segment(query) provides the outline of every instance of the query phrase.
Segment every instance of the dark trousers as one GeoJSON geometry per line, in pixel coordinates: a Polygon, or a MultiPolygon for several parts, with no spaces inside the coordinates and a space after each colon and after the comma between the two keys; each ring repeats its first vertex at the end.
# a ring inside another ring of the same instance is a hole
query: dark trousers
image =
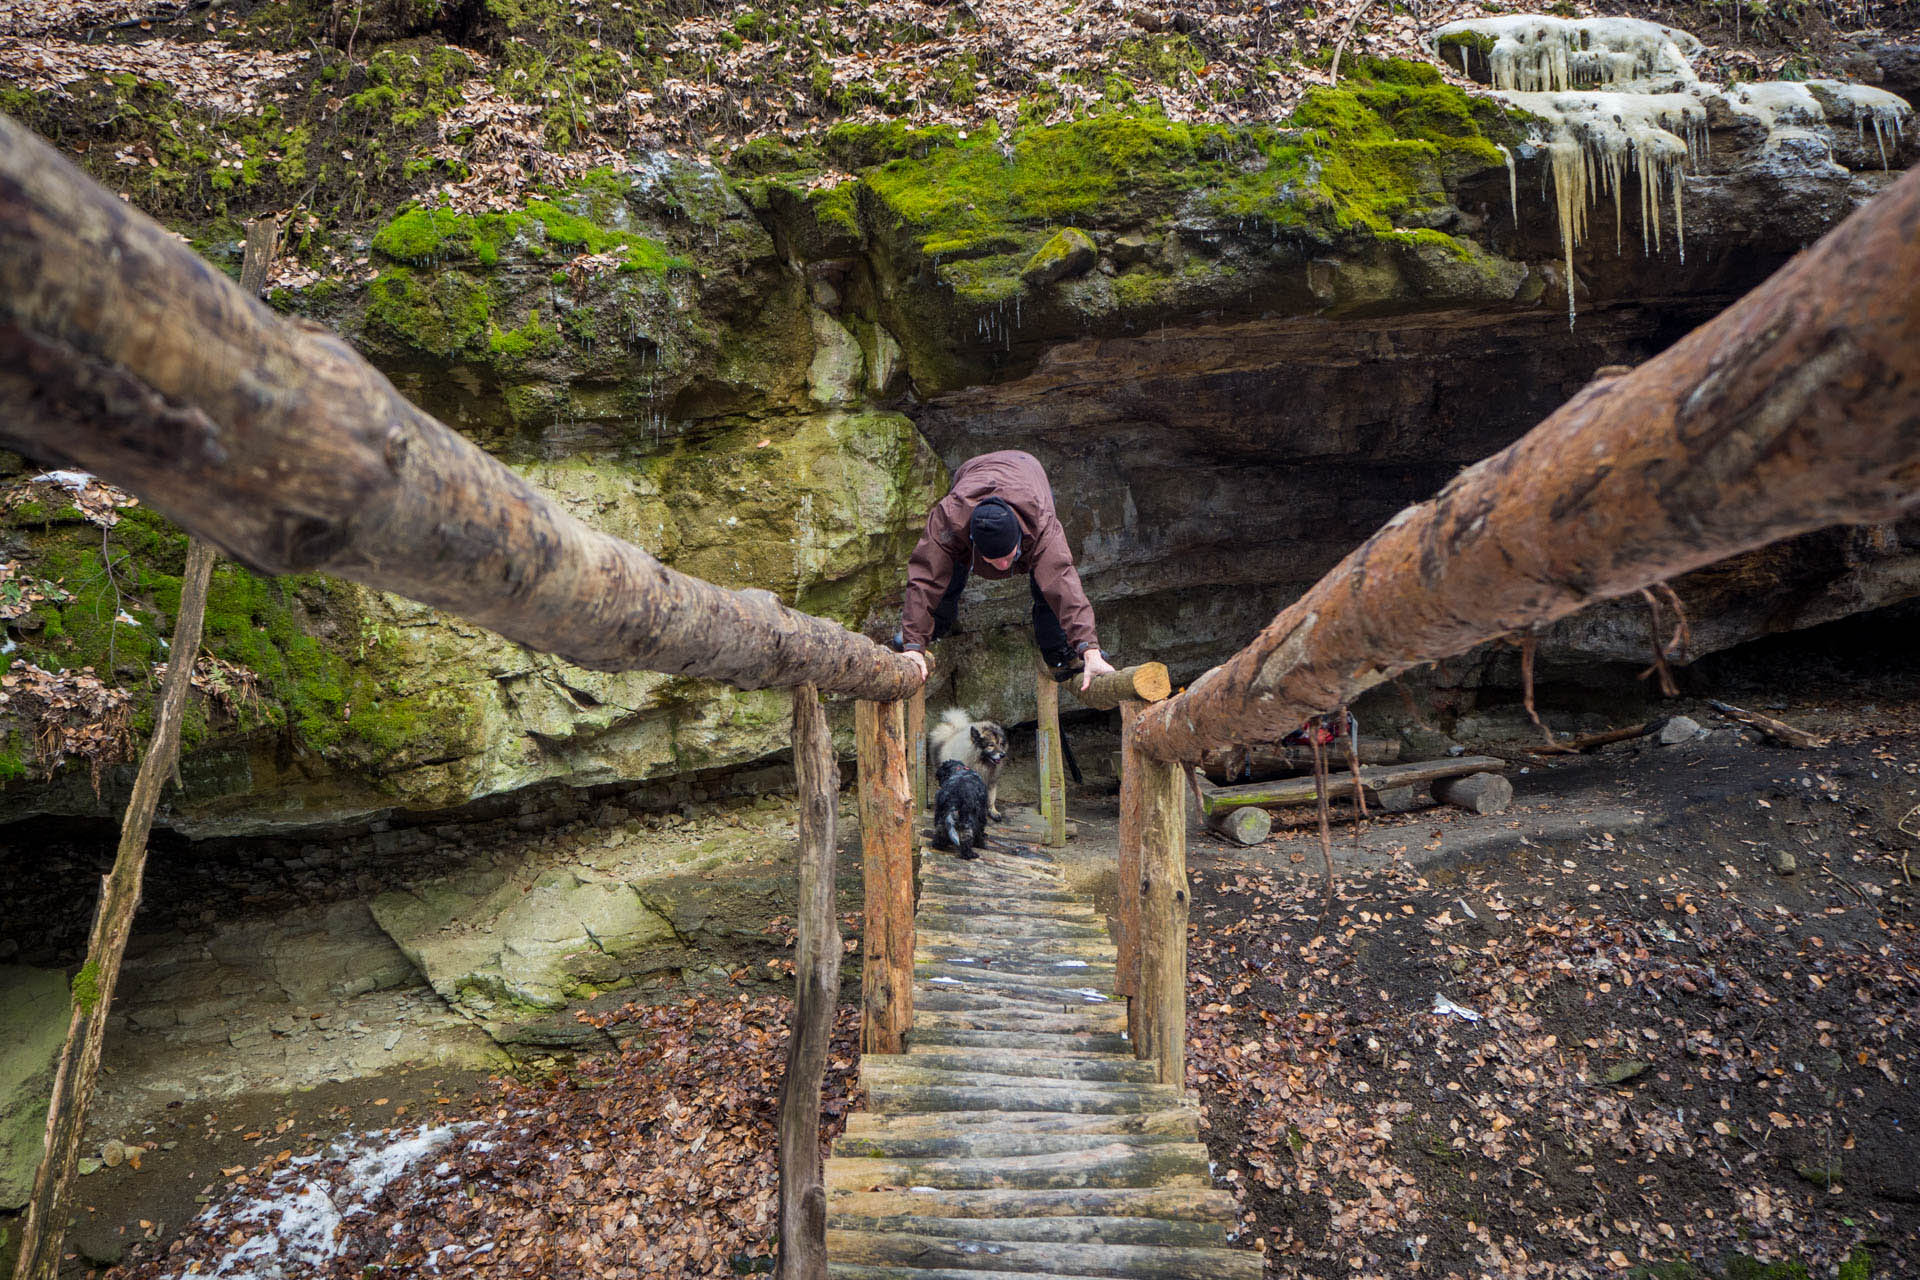
{"type": "MultiPolygon", "coordinates": [[[[1072,660],[1075,652],[1068,641],[1057,615],[1040,590],[1035,579],[1028,575],[1032,605],[1032,624],[1036,644],[1045,660],[1052,666],[1060,666],[1072,660]]],[[[970,575],[970,561],[962,561],[956,564],[952,581],[933,611],[932,640],[940,640],[950,632],[957,618],[960,599],[970,575]]]]}

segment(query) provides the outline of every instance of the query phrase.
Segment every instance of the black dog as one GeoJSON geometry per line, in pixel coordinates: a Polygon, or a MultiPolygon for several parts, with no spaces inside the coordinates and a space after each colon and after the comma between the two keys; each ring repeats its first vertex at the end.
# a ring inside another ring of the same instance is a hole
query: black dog
{"type": "Polygon", "coordinates": [[[958,761],[948,760],[938,766],[933,844],[935,848],[953,850],[959,858],[971,860],[978,857],[977,849],[986,846],[986,827],[988,816],[988,788],[984,780],[968,766],[958,761]]]}

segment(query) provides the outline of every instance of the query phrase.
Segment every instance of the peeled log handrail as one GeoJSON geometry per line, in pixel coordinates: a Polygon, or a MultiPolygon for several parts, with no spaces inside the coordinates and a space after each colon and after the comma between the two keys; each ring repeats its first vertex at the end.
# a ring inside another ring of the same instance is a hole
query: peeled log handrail
{"type": "Polygon", "coordinates": [[[1099,710],[1112,710],[1128,699],[1149,703],[1160,702],[1171,694],[1171,683],[1168,670],[1164,663],[1151,661],[1095,676],[1086,690],[1080,691],[1077,682],[1071,682],[1082,705],[1099,710]]]}
{"type": "Polygon", "coordinates": [[[268,573],[323,571],[422,601],[587,668],[612,671],[644,669],[723,680],[743,688],[815,684],[821,691],[884,701],[906,698],[919,683],[911,663],[838,624],[789,609],[768,591],[734,591],[673,571],[639,548],[588,527],[471,443],[415,407],[339,337],[272,313],[148,218],[96,183],[23,127],[0,115],[0,441],[34,456],[82,467],[125,489],[242,563],[268,573]]]}
{"type": "Polygon", "coordinates": [[[1889,521],[1920,499],[1920,233],[1920,171],[1910,172],[1730,309],[1629,375],[1596,381],[1517,443],[1462,473],[1435,498],[1400,513],[1264,629],[1252,643],[1175,698],[1145,709],[1135,729],[1140,750],[1163,760],[1198,761],[1209,750],[1275,739],[1403,671],[1755,547],[1831,524],[1889,521]]]}

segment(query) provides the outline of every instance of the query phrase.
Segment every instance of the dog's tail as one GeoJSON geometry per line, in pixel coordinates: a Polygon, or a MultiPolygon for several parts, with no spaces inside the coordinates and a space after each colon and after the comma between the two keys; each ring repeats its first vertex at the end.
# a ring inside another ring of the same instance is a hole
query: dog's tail
{"type": "Polygon", "coordinates": [[[951,810],[945,818],[946,831],[950,845],[963,859],[973,857],[973,848],[970,838],[970,830],[967,837],[961,834],[955,815],[951,810]]]}
{"type": "Polygon", "coordinates": [[[929,732],[929,741],[933,757],[937,759],[946,746],[957,736],[968,732],[973,719],[964,708],[954,707],[946,710],[929,732]]]}

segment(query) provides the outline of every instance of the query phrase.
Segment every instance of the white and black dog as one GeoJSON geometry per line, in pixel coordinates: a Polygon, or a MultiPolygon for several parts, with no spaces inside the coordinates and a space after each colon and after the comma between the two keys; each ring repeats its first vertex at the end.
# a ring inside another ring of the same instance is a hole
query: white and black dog
{"type": "Polygon", "coordinates": [[[933,844],[935,848],[952,850],[962,859],[977,859],[978,850],[987,846],[986,828],[988,805],[986,783],[968,766],[956,760],[947,760],[940,764],[937,771],[933,844]]]}
{"type": "Polygon", "coordinates": [[[999,822],[1003,816],[997,805],[997,780],[1001,765],[1008,753],[1008,739],[1005,730],[995,721],[971,718],[966,709],[949,708],[928,735],[937,777],[941,777],[939,766],[950,761],[963,764],[983,778],[986,794],[986,817],[999,822]]]}

